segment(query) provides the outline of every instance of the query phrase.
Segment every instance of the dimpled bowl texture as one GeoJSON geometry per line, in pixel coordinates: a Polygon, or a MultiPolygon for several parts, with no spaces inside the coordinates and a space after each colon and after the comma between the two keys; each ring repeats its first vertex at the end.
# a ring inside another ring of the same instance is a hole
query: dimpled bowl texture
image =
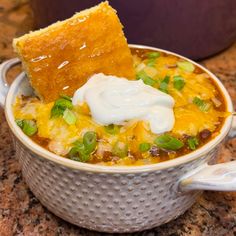
{"type": "Polygon", "coordinates": [[[177,180],[185,174],[200,165],[213,159],[216,153],[216,148],[212,150],[207,154],[191,162],[165,169],[143,173],[127,174],[96,173],[78,170],[69,168],[42,158],[36,154],[32,153],[20,142],[15,139],[16,151],[22,170],[24,178],[31,190],[44,206],[46,206],[51,212],[69,222],[88,229],[105,232],[133,232],[151,228],[165,223],[177,217],[185,212],[194,202],[200,191],[189,192],[185,193],[178,193],[177,186],[177,180]]]}

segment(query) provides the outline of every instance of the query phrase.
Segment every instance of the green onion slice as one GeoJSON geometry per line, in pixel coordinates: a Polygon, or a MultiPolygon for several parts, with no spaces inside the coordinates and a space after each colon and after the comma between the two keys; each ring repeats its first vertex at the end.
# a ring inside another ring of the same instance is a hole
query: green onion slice
{"type": "Polygon", "coordinates": [[[156,65],[156,58],[150,58],[149,60],[148,58],[147,65],[147,66],[151,67],[155,67],[156,65]]]}
{"type": "Polygon", "coordinates": [[[75,115],[71,110],[67,109],[66,109],[63,114],[63,118],[66,122],[68,125],[72,125],[75,124],[77,119],[75,115]]]}
{"type": "Polygon", "coordinates": [[[90,154],[91,153],[95,150],[97,143],[97,135],[96,133],[92,131],[89,131],[85,133],[83,137],[83,142],[85,149],[86,153],[90,154]]]}
{"type": "Polygon", "coordinates": [[[65,108],[72,109],[73,107],[72,102],[70,100],[63,98],[58,98],[60,99],[56,100],[55,104],[53,105],[65,108]]]}
{"type": "Polygon", "coordinates": [[[110,124],[110,125],[104,127],[105,131],[110,134],[113,135],[117,134],[118,132],[119,134],[120,127],[119,126],[114,124],[110,124]]]}
{"type": "Polygon", "coordinates": [[[151,144],[147,143],[141,143],[139,146],[139,150],[142,152],[146,152],[150,150],[151,146],[151,144]]]}
{"type": "Polygon", "coordinates": [[[116,142],[112,150],[112,154],[115,156],[117,156],[121,158],[123,158],[127,156],[128,154],[128,145],[121,142],[116,142]]]}
{"type": "Polygon", "coordinates": [[[70,97],[66,97],[63,95],[64,96],[55,101],[54,105],[51,110],[51,118],[63,116],[64,112],[66,109],[70,109],[70,111],[73,107],[71,99],[68,98],[70,97]]]}
{"type": "Polygon", "coordinates": [[[178,68],[179,68],[187,72],[193,72],[195,68],[195,67],[191,62],[185,61],[180,61],[182,62],[177,62],[177,64],[178,68]]]}
{"type": "Polygon", "coordinates": [[[77,141],[71,149],[69,153],[69,157],[73,157],[76,156],[77,153],[84,153],[85,155],[85,151],[84,146],[82,142],[77,141]]]}
{"type": "Polygon", "coordinates": [[[23,127],[23,119],[16,119],[15,121],[18,126],[22,129],[23,127]]]}
{"type": "Polygon", "coordinates": [[[148,54],[147,52],[147,57],[150,59],[155,59],[159,57],[160,57],[160,53],[158,52],[149,52],[148,54]]]}
{"type": "Polygon", "coordinates": [[[174,76],[173,80],[174,78],[174,88],[180,91],[181,90],[182,90],[185,85],[185,80],[180,76],[174,76]]]}
{"type": "Polygon", "coordinates": [[[180,140],[167,134],[164,134],[156,138],[154,142],[157,146],[157,147],[169,150],[173,150],[174,151],[179,149],[183,147],[184,145],[184,143],[180,140]]]}
{"type": "Polygon", "coordinates": [[[170,78],[169,76],[165,76],[165,78],[161,81],[159,89],[160,90],[163,92],[168,93],[168,85],[170,78]]]}
{"type": "Polygon", "coordinates": [[[16,122],[16,123],[22,130],[26,135],[30,136],[34,135],[37,131],[38,130],[37,127],[36,122],[32,120],[24,120],[26,119],[21,120],[17,119],[16,122]]]}
{"type": "Polygon", "coordinates": [[[201,111],[206,112],[208,111],[211,105],[211,104],[206,102],[198,97],[194,97],[192,102],[197,106],[198,106],[198,107],[201,111]]]}
{"type": "Polygon", "coordinates": [[[80,145],[82,146],[78,146],[72,147],[68,155],[70,159],[77,161],[83,162],[87,162],[90,158],[90,155],[86,153],[85,149],[83,144],[80,145]]]}
{"type": "Polygon", "coordinates": [[[149,52],[148,54],[147,52],[148,61],[147,62],[147,66],[151,67],[155,67],[156,63],[156,60],[159,56],[160,58],[160,53],[158,52],[149,52]]]}
{"type": "Polygon", "coordinates": [[[73,146],[68,154],[68,157],[73,160],[83,162],[87,162],[90,158],[91,157],[90,154],[96,149],[97,141],[97,135],[96,133],[92,131],[89,131],[84,134],[82,142],[81,140],[78,140],[73,143],[74,146],[73,146]]]}
{"type": "Polygon", "coordinates": [[[54,105],[51,110],[51,118],[56,118],[62,116],[63,116],[65,109],[59,106],[56,106],[54,105]]]}
{"type": "Polygon", "coordinates": [[[150,77],[142,70],[143,71],[141,71],[136,74],[136,78],[137,80],[142,79],[145,84],[148,85],[153,86],[156,82],[155,80],[150,77]]]}
{"type": "Polygon", "coordinates": [[[195,150],[199,144],[199,141],[197,137],[191,137],[189,138],[188,138],[187,142],[188,146],[191,150],[195,150]]]}
{"type": "Polygon", "coordinates": [[[63,95],[60,95],[60,97],[69,101],[72,101],[72,97],[65,95],[61,94],[63,95]]]}
{"type": "Polygon", "coordinates": [[[77,141],[73,143],[74,145],[71,149],[69,153],[68,152],[68,157],[73,160],[83,162],[87,162],[90,158],[90,153],[88,153],[83,143],[84,142],[78,141],[77,141]]]}

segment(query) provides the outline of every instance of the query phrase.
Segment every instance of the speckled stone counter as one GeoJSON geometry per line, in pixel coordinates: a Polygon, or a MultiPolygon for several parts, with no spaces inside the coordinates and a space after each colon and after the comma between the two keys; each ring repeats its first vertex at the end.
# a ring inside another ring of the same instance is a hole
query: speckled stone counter
{"type": "MultiPolygon", "coordinates": [[[[60,219],[44,208],[34,196],[26,185],[22,177],[19,165],[16,159],[14,150],[12,146],[9,130],[4,115],[3,109],[0,108],[0,236],[23,235],[30,236],[45,235],[50,236],[63,235],[87,235],[96,236],[105,234],[90,231],[76,227],[60,219]]],[[[132,235],[184,236],[191,235],[219,236],[226,235],[231,236],[236,235],[236,192],[232,193],[226,192],[204,192],[194,205],[183,215],[177,219],[160,227],[143,232],[137,233],[132,235]]],[[[0,62],[10,58],[14,57],[11,45],[12,38],[30,30],[33,26],[32,21],[33,17],[27,2],[27,0],[0,0],[0,62]]],[[[222,80],[229,92],[236,106],[236,43],[230,48],[221,54],[201,62],[222,80]]],[[[219,156],[219,163],[236,159],[236,138],[223,144],[219,156]]],[[[16,75],[19,69],[14,69],[10,74],[11,80],[16,75]]]]}

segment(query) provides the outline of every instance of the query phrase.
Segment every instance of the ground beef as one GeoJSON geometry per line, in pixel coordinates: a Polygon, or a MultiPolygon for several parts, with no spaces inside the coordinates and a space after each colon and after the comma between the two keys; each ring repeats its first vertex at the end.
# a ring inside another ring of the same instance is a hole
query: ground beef
{"type": "Polygon", "coordinates": [[[212,134],[211,131],[207,130],[209,129],[206,129],[202,130],[199,134],[200,138],[203,139],[208,139],[211,135],[212,134]]]}

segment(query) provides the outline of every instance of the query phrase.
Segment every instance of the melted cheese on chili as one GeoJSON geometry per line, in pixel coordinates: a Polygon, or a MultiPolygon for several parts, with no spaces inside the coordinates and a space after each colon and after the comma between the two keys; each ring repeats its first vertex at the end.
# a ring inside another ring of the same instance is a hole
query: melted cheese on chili
{"type": "MultiPolygon", "coordinates": [[[[195,136],[204,129],[214,132],[222,120],[220,119],[225,117],[229,114],[216,107],[211,100],[219,97],[219,92],[217,88],[213,83],[207,74],[203,72],[199,73],[185,71],[176,66],[177,62],[182,60],[172,55],[164,55],[157,58],[153,67],[147,66],[148,62],[147,58],[141,60],[140,57],[135,56],[134,61],[136,72],[144,71],[154,81],[153,88],[159,89],[164,78],[168,75],[169,79],[167,86],[168,90],[168,94],[174,98],[175,104],[173,108],[175,119],[175,123],[173,129],[169,132],[176,137],[181,137],[182,135],[195,136]],[[200,98],[208,103],[209,107],[206,111],[202,111],[193,101],[195,97],[200,98]],[[174,76],[179,76],[183,78],[185,82],[184,87],[180,90],[176,89],[174,85],[174,76]]],[[[98,154],[101,149],[110,151],[112,147],[118,140],[128,144],[130,150],[135,153],[138,149],[138,145],[142,142],[153,143],[157,135],[150,131],[150,124],[146,121],[142,121],[135,119],[130,120],[123,125],[118,133],[113,135],[108,134],[103,126],[95,122],[91,116],[89,108],[86,103],[73,106],[73,111],[77,118],[76,124],[68,125],[62,117],[54,118],[50,118],[50,113],[53,106],[54,102],[46,104],[34,98],[25,100],[18,97],[14,105],[14,114],[16,119],[33,119],[37,121],[38,132],[37,136],[51,140],[49,149],[60,155],[64,155],[72,148],[72,143],[80,138],[87,131],[96,131],[100,140],[97,149],[98,154]]]]}

